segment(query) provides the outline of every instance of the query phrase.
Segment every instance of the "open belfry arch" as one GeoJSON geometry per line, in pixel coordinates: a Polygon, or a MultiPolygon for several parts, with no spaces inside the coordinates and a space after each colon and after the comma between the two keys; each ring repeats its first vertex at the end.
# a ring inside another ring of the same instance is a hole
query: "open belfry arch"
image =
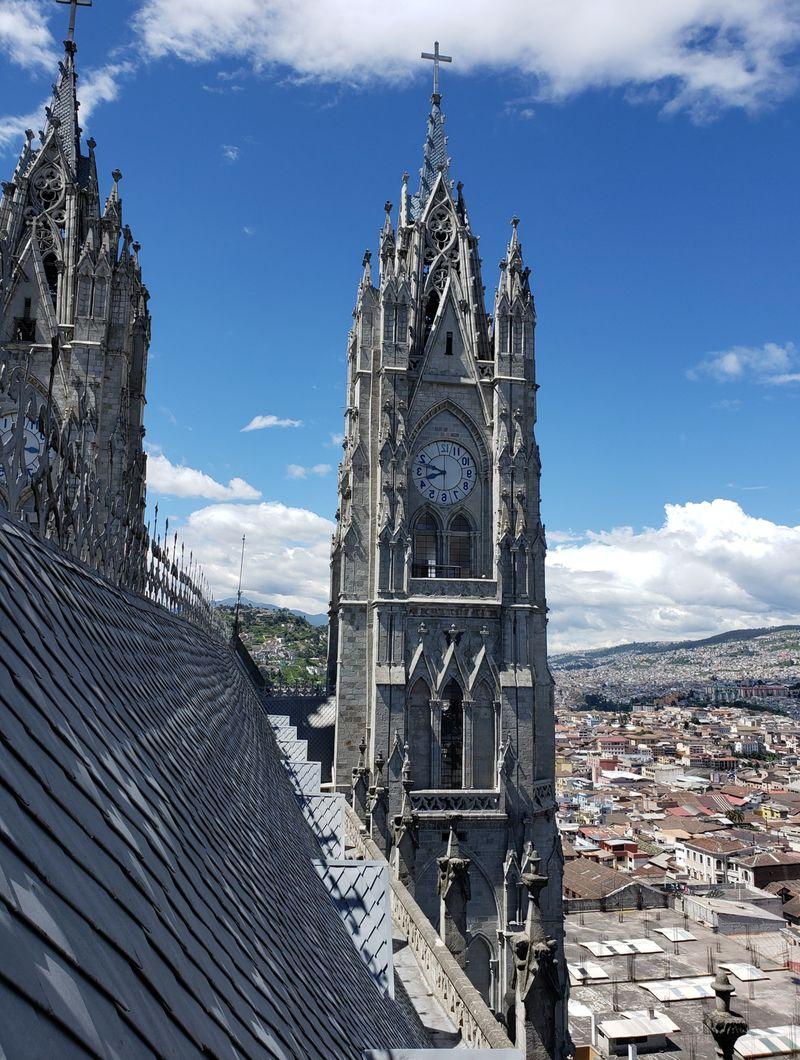
{"type": "Polygon", "coordinates": [[[532,1011],[528,1055],[565,1056],[568,1043],[561,887],[562,855],[555,821],[553,680],[547,664],[544,529],[540,516],[540,458],[536,442],[535,307],[516,217],[500,269],[492,316],[487,314],[477,235],[472,230],[461,183],[452,184],[439,85],[438,43],[433,58],[435,75],[418,189],[403,175],[398,212],[387,201],[376,263],[366,252],[349,336],[344,451],[339,473],[339,506],[332,548],[328,678],[337,703],[335,782],[338,790],[358,789],[354,804],[436,928],[456,931],[458,958],[496,1013],[532,1011]]]}

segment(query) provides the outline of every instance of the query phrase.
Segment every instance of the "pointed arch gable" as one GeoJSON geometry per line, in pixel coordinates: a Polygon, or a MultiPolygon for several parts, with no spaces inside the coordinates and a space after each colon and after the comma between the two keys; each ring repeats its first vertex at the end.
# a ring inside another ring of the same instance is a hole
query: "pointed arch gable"
{"type": "Polygon", "coordinates": [[[416,444],[418,436],[429,423],[443,412],[448,412],[461,422],[470,435],[474,450],[480,462],[480,472],[485,477],[489,472],[489,462],[484,437],[484,432],[461,407],[448,398],[437,402],[424,412],[416,422],[409,436],[409,448],[413,450],[416,444]]]}

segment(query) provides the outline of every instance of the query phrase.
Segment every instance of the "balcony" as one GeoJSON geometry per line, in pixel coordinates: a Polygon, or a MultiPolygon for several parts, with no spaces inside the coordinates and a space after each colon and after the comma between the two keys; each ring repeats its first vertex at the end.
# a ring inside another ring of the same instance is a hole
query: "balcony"
{"type": "Polygon", "coordinates": [[[471,577],[471,572],[469,568],[453,565],[440,565],[432,563],[414,563],[412,566],[412,578],[421,578],[458,579],[471,577]]]}

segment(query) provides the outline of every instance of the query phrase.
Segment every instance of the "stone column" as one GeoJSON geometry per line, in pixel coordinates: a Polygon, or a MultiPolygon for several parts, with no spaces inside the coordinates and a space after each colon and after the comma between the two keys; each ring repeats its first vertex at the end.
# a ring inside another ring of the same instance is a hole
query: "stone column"
{"type": "Polygon", "coordinates": [[[733,1060],[736,1041],[748,1031],[748,1024],[742,1016],[731,1011],[731,997],[735,991],[727,974],[720,969],[712,985],[716,996],[715,1010],[704,1014],[703,1022],[715,1040],[717,1055],[724,1060],[733,1060]]]}
{"type": "Polygon", "coordinates": [[[369,771],[365,763],[365,755],[367,747],[366,740],[363,736],[359,748],[359,758],[357,767],[352,770],[352,807],[361,821],[365,824],[368,814],[369,771]]]}
{"type": "Polygon", "coordinates": [[[541,892],[547,883],[547,877],[539,874],[540,858],[533,849],[529,857],[530,871],[522,874],[521,881],[529,893],[526,930],[512,934],[510,940],[514,963],[515,1024],[513,1031],[513,1039],[517,1048],[522,1049],[526,1060],[554,1060],[557,1054],[556,1027],[556,1007],[561,995],[556,958],[557,943],[545,934],[539,903],[541,892]]]}
{"type": "Polygon", "coordinates": [[[413,895],[415,891],[415,867],[416,851],[419,845],[418,815],[412,812],[410,795],[413,785],[408,744],[405,744],[402,772],[402,781],[403,795],[400,813],[393,818],[394,854],[394,868],[399,879],[413,895]]]}
{"type": "Polygon", "coordinates": [[[460,817],[453,814],[450,818],[450,830],[446,855],[437,859],[439,869],[438,892],[440,899],[440,920],[439,933],[446,946],[462,969],[467,968],[467,904],[471,896],[469,874],[471,860],[462,856],[459,849],[456,827],[460,817]]]}
{"type": "Polygon", "coordinates": [[[435,790],[441,787],[442,749],[441,744],[441,728],[443,701],[439,699],[431,698],[430,702],[431,716],[431,788],[435,790]]]}

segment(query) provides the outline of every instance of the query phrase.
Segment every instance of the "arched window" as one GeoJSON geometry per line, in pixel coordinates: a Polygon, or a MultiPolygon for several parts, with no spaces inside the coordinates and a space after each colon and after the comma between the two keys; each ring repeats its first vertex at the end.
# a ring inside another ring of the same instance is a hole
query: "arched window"
{"type": "Polygon", "coordinates": [[[495,785],[495,764],[496,760],[495,737],[495,717],[494,704],[490,688],[485,682],[481,682],[475,692],[472,708],[473,786],[478,789],[493,789],[495,785]]]}
{"type": "Polygon", "coordinates": [[[453,568],[452,576],[460,578],[472,578],[472,545],[470,524],[464,515],[458,514],[450,521],[448,537],[448,565],[453,568]]]}
{"type": "Polygon", "coordinates": [[[426,340],[432,328],[439,306],[440,300],[440,293],[434,286],[430,291],[426,299],[424,313],[423,338],[426,340]]]}
{"type": "Polygon", "coordinates": [[[417,789],[427,789],[431,787],[431,716],[429,691],[425,681],[420,678],[415,683],[410,693],[408,701],[408,739],[412,781],[417,789]]]}
{"type": "Polygon", "coordinates": [[[414,530],[413,545],[413,563],[412,576],[417,577],[435,577],[437,572],[439,528],[432,514],[426,510],[421,515],[416,522],[414,530]]]}
{"type": "Polygon", "coordinates": [[[461,688],[455,680],[451,680],[444,690],[441,729],[442,764],[441,771],[441,787],[447,789],[460,789],[463,784],[463,696],[461,688]]]}
{"type": "Polygon", "coordinates": [[[493,1007],[492,990],[492,973],[491,968],[492,952],[488,942],[481,936],[473,936],[468,945],[468,975],[473,985],[481,995],[484,1001],[489,1007],[493,1007]]]}
{"type": "Polygon", "coordinates": [[[56,305],[57,297],[59,271],[57,258],[53,253],[43,258],[43,266],[47,284],[53,304],[56,305]]]}

